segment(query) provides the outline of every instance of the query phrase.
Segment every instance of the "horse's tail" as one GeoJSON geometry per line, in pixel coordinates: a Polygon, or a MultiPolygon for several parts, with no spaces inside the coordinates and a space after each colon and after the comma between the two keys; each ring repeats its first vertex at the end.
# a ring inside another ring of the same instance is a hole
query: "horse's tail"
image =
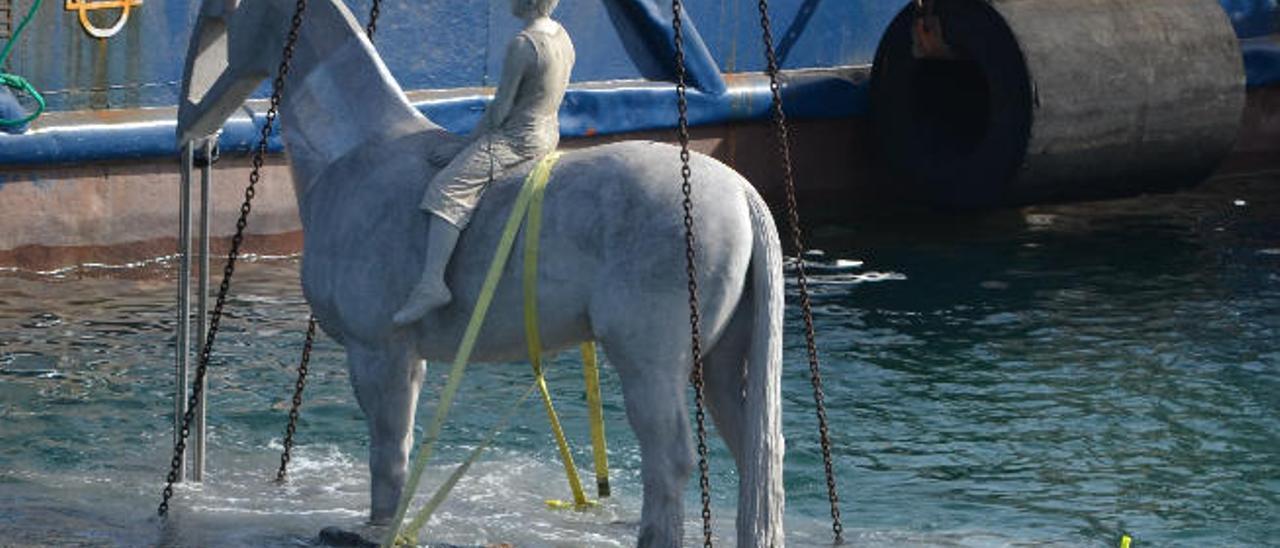
{"type": "Polygon", "coordinates": [[[784,314],[784,285],[779,237],[773,218],[759,194],[748,184],[745,189],[752,223],[753,243],[750,271],[753,310],[751,341],[746,362],[744,415],[742,447],[745,461],[741,470],[737,528],[740,546],[763,546],[780,547],[784,544],[782,519],[784,506],[783,472],[784,442],[781,419],[782,326],[784,314]]]}

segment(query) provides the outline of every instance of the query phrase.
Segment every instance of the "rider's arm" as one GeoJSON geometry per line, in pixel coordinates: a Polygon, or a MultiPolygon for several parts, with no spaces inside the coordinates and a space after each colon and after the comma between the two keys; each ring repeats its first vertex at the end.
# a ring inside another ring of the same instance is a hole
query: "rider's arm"
{"type": "Polygon", "coordinates": [[[442,167],[450,162],[465,147],[490,131],[499,128],[510,114],[522,79],[528,69],[536,65],[536,51],[532,43],[522,35],[517,35],[508,45],[501,78],[494,97],[487,107],[481,119],[469,134],[459,138],[444,134],[444,141],[435,146],[429,160],[438,167],[442,167]]]}
{"type": "Polygon", "coordinates": [[[536,65],[536,51],[531,41],[522,34],[518,34],[508,45],[500,81],[493,101],[489,104],[481,125],[490,130],[501,127],[511,112],[521,81],[528,70],[536,65]]]}

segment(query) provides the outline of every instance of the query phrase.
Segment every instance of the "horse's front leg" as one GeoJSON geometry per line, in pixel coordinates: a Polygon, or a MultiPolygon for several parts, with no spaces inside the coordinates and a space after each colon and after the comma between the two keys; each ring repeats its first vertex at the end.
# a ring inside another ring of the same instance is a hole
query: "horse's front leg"
{"type": "Polygon", "coordinates": [[[384,524],[393,518],[406,478],[408,458],[413,444],[412,430],[416,405],[425,370],[425,366],[407,341],[398,341],[381,346],[348,344],[348,363],[352,384],[359,404],[365,414],[370,437],[369,464],[371,479],[371,506],[370,523],[384,524]]]}

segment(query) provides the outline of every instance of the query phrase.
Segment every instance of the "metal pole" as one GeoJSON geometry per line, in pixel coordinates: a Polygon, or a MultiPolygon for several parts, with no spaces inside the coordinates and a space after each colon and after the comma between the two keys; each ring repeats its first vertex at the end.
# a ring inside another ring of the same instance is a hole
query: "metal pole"
{"type": "MultiPolygon", "coordinates": [[[[190,354],[190,300],[190,279],[191,223],[192,219],[191,204],[191,173],[193,166],[193,150],[190,142],[183,146],[180,171],[181,175],[180,188],[178,251],[179,259],[177,286],[177,298],[178,302],[175,346],[176,368],[174,441],[176,445],[181,437],[182,421],[186,411],[187,398],[188,370],[190,354]]],[[[185,454],[181,456],[182,462],[178,469],[177,481],[181,482],[186,480],[185,454]]]]}
{"type": "MultiPolygon", "coordinates": [[[[207,336],[207,313],[210,273],[210,240],[211,174],[216,136],[206,141],[203,148],[203,159],[200,166],[201,171],[200,192],[200,212],[198,240],[198,255],[199,273],[196,298],[197,308],[196,331],[198,344],[202,344],[207,336]]],[[[206,424],[207,376],[201,389],[202,397],[198,400],[194,418],[194,432],[192,464],[192,480],[199,482],[203,481],[206,461],[206,424]]]]}

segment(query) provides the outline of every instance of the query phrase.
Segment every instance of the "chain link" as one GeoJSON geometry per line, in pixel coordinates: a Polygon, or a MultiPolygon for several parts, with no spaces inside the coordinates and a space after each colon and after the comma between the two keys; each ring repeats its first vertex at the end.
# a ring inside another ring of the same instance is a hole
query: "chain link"
{"type": "Polygon", "coordinates": [[[826,414],[811,302],[803,256],[805,249],[801,233],[790,146],[790,136],[780,91],[779,74],[780,70],[774,47],[767,0],[758,0],[765,52],[772,96],[772,114],[782,163],[791,242],[798,259],[796,263],[797,283],[799,289],[809,366],[818,422],[821,446],[826,478],[834,538],[837,544],[843,542],[843,531],[837,490],[831,456],[831,447],[826,414]]]}
{"type": "Polygon", "coordinates": [[[317,322],[313,314],[309,320],[305,341],[298,369],[298,377],[296,383],[284,439],[280,465],[276,478],[277,483],[285,482],[287,474],[287,466],[291,459],[291,451],[294,444],[293,440],[301,406],[309,364],[317,327],[317,322]]]}
{"type": "MultiPolygon", "coordinates": [[[[309,321],[304,344],[298,368],[298,375],[285,435],[280,465],[276,477],[276,483],[283,483],[287,477],[287,467],[291,459],[291,451],[294,445],[293,440],[299,415],[311,353],[313,348],[317,323],[315,316],[311,314],[309,321]]],[[[369,22],[365,30],[368,38],[372,42],[376,29],[376,24],[380,11],[380,0],[374,0],[371,10],[369,22]]]]}
{"type": "Polygon", "coordinates": [[[369,40],[372,42],[375,33],[377,29],[377,23],[380,13],[380,4],[381,0],[373,0],[370,12],[369,21],[366,27],[366,34],[369,40]]]}
{"type": "Polygon", "coordinates": [[[203,396],[203,387],[213,346],[218,334],[223,311],[242,244],[257,185],[261,177],[260,173],[272,128],[277,117],[285,80],[298,37],[307,0],[297,0],[282,58],[274,81],[270,104],[252,160],[252,168],[237,223],[213,310],[210,316],[207,335],[199,355],[197,371],[174,451],[158,511],[159,516],[164,517],[168,514],[169,502],[173,495],[173,486],[176,482],[197,404],[203,396]]]}
{"type": "Polygon", "coordinates": [[[690,312],[692,363],[691,379],[694,389],[696,432],[704,547],[708,548],[712,546],[708,452],[705,423],[703,361],[700,336],[700,319],[697,282],[690,159],[687,89],[687,78],[683,43],[682,0],[672,0],[678,114],[678,136],[680,148],[685,238],[686,249],[685,253],[690,312]]]}

